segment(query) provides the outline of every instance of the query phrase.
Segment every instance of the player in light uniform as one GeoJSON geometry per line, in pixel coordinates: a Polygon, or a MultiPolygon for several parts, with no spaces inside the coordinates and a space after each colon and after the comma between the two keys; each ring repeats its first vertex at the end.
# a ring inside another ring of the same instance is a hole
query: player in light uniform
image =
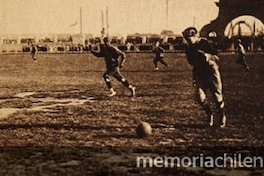
{"type": "Polygon", "coordinates": [[[122,76],[120,72],[120,68],[122,68],[124,64],[126,57],[125,53],[120,50],[116,47],[110,44],[110,43],[107,37],[106,37],[102,40],[104,41],[104,45],[100,47],[100,51],[97,51],[93,50],[91,46],[90,47],[91,52],[94,56],[99,57],[104,57],[106,65],[106,71],[103,75],[104,81],[105,79],[106,84],[110,91],[109,97],[110,96],[115,96],[116,94],[116,92],[112,86],[109,76],[111,75],[124,85],[125,87],[129,88],[131,92],[131,96],[135,96],[135,87],[129,84],[127,80],[122,76]]]}
{"type": "Polygon", "coordinates": [[[193,82],[196,89],[196,93],[197,95],[198,101],[201,106],[205,111],[208,117],[209,125],[213,127],[214,119],[213,113],[209,105],[206,101],[206,92],[208,88],[213,95],[216,103],[217,108],[219,111],[221,118],[220,126],[221,128],[225,127],[226,123],[226,116],[224,112],[224,105],[222,89],[222,83],[218,65],[217,63],[218,59],[217,52],[210,44],[206,38],[200,38],[197,34],[197,28],[191,27],[186,29],[182,32],[183,36],[187,41],[186,54],[188,62],[193,66],[193,82]]]}
{"type": "Polygon", "coordinates": [[[237,52],[238,56],[237,59],[237,63],[243,65],[243,66],[246,71],[250,71],[250,69],[246,62],[245,58],[246,54],[245,50],[242,44],[240,39],[238,39],[237,42],[237,52]]]}
{"type": "Polygon", "coordinates": [[[155,55],[155,57],[153,61],[154,63],[155,69],[156,71],[160,69],[158,67],[158,62],[161,62],[167,69],[169,68],[168,65],[164,60],[164,54],[162,54],[166,51],[160,46],[160,42],[158,41],[157,41],[155,46],[156,46],[152,51],[155,55]]]}

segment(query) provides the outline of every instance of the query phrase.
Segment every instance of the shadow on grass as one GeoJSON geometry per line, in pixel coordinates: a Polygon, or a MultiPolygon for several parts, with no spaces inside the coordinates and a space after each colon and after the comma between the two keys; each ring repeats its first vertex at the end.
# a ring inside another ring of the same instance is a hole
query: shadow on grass
{"type": "Polygon", "coordinates": [[[61,129],[72,130],[72,129],[79,130],[102,130],[102,129],[106,130],[113,129],[118,129],[116,128],[122,129],[122,128],[126,129],[128,127],[110,126],[106,126],[108,125],[102,126],[98,126],[82,125],[71,123],[73,124],[64,124],[58,123],[55,123],[51,124],[0,124],[0,130],[11,129],[24,129],[41,128],[48,128],[57,130],[61,129]]]}
{"type": "Polygon", "coordinates": [[[101,135],[100,134],[95,136],[98,136],[96,137],[103,138],[108,138],[106,139],[113,138],[130,138],[141,139],[138,137],[134,134],[107,134],[109,135],[105,134],[101,135]]]}
{"type": "Polygon", "coordinates": [[[193,128],[200,129],[209,128],[209,125],[204,123],[203,124],[201,123],[197,124],[193,123],[185,124],[182,123],[178,124],[177,123],[173,125],[174,128],[179,129],[193,128]]]}

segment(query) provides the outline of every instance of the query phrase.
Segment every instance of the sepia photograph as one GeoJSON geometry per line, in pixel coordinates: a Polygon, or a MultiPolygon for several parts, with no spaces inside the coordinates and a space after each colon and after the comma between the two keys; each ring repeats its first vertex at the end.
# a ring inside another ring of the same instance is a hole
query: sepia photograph
{"type": "Polygon", "coordinates": [[[126,176],[164,175],[169,176],[259,176],[264,175],[264,13],[264,0],[132,0],[1,0],[0,15],[0,175],[7,176],[126,176]]]}

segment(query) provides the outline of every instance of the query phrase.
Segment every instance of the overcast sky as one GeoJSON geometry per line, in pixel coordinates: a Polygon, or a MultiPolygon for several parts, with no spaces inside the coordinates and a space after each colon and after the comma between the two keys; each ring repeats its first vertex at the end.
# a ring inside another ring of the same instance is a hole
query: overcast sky
{"type": "Polygon", "coordinates": [[[112,35],[120,34],[145,33],[160,33],[162,30],[167,28],[177,34],[187,27],[195,25],[199,29],[203,26],[216,18],[218,14],[218,8],[214,2],[218,0],[168,0],[168,15],[166,15],[166,0],[1,0],[0,13],[1,26],[0,30],[0,34],[48,34],[71,33],[80,33],[80,8],[82,8],[82,33],[91,33],[99,35],[102,28],[102,12],[104,15],[104,26],[106,26],[106,7],[108,7],[109,29],[109,34],[112,35]]]}

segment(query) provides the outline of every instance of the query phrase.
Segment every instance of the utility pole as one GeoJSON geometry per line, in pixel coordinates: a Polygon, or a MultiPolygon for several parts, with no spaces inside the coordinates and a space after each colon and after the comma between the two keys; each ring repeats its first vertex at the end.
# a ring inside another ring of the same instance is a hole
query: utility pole
{"type": "Polygon", "coordinates": [[[82,34],[82,7],[80,7],[80,34],[82,34]]]}
{"type": "Polygon", "coordinates": [[[104,28],[104,14],[102,10],[101,14],[102,24],[102,28],[104,28]]]}
{"type": "Polygon", "coordinates": [[[108,16],[108,5],[106,8],[106,23],[107,27],[106,25],[107,29],[107,37],[109,37],[109,23],[108,19],[109,21],[108,16]]]}
{"type": "Polygon", "coordinates": [[[102,9],[102,17],[101,15],[102,20],[102,24],[101,37],[103,38],[105,33],[104,22],[104,14],[102,9]]]}
{"type": "Polygon", "coordinates": [[[168,0],[166,0],[166,31],[168,28],[168,0]]]}

